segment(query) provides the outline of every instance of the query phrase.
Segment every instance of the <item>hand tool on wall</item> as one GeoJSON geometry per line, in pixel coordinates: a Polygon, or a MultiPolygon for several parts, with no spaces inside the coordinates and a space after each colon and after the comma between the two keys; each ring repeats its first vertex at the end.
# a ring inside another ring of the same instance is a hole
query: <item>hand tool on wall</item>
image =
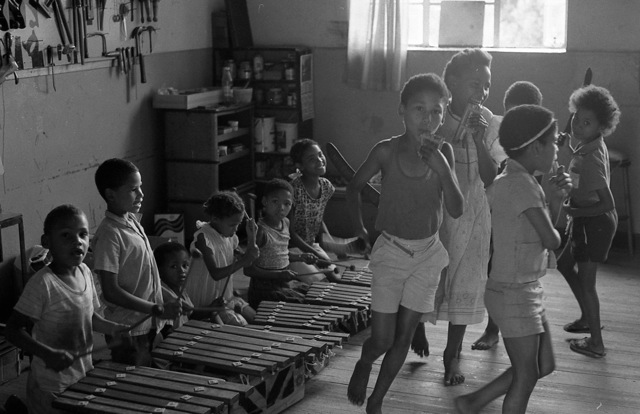
{"type": "Polygon", "coordinates": [[[141,23],[143,23],[145,22],[144,5],[144,0],[139,0],[140,5],[139,8],[141,19],[141,23]]]}
{"type": "Polygon", "coordinates": [[[12,35],[8,32],[6,32],[4,38],[5,53],[4,57],[1,70],[3,76],[2,77],[3,81],[6,76],[7,76],[13,73],[15,82],[15,84],[19,84],[19,79],[17,75],[18,66],[12,54],[12,48],[13,44],[12,39],[12,35]]]}
{"type": "Polygon", "coordinates": [[[94,17],[94,15],[93,0],[86,0],[85,19],[87,25],[93,25],[94,17]]]}
{"type": "Polygon", "coordinates": [[[96,0],[97,18],[97,29],[101,31],[104,30],[104,13],[106,4],[106,0],[96,0]]]}
{"type": "Polygon", "coordinates": [[[86,9],[86,3],[90,0],[80,0],[80,7],[79,12],[80,22],[81,36],[80,40],[82,45],[82,61],[84,64],[84,58],[88,58],[87,41],[86,35],[87,33],[86,9]]]}
{"type": "Polygon", "coordinates": [[[62,4],[61,0],[51,0],[50,2],[56,19],[56,23],[62,43],[63,49],[62,53],[66,54],[69,62],[71,62],[71,57],[75,51],[75,47],[73,42],[72,44],[72,34],[68,24],[62,4]]]}
{"type": "Polygon", "coordinates": [[[37,11],[39,12],[47,18],[51,18],[52,16],[52,11],[50,7],[48,5],[44,4],[39,0],[29,0],[29,4],[37,11]]]}
{"type": "Polygon", "coordinates": [[[73,43],[76,47],[73,52],[73,63],[78,63],[78,49],[82,48],[79,42],[79,30],[78,15],[77,11],[78,7],[78,0],[73,0],[72,3],[71,16],[72,14],[73,38],[73,43]]]}
{"type": "Polygon", "coordinates": [[[156,22],[158,21],[158,4],[159,0],[152,0],[153,8],[153,21],[156,22]]]}
{"type": "Polygon", "coordinates": [[[54,91],[58,91],[56,89],[55,78],[54,65],[55,67],[53,48],[50,44],[46,49],[47,61],[47,65],[50,67],[51,71],[52,79],[52,83],[54,91]]]}
{"type": "Polygon", "coordinates": [[[9,29],[21,29],[26,27],[25,21],[22,13],[21,8],[22,0],[8,0],[9,8],[9,29]]]}
{"type": "Polygon", "coordinates": [[[63,45],[59,44],[57,46],[57,52],[58,60],[60,61],[62,58],[63,45]]]}
{"type": "Polygon", "coordinates": [[[151,22],[152,20],[151,13],[151,9],[150,0],[143,0],[145,10],[147,17],[147,22],[151,22]]]}
{"type": "Polygon", "coordinates": [[[130,11],[126,3],[121,3],[118,9],[118,15],[114,16],[114,21],[120,22],[120,38],[122,42],[126,41],[128,33],[126,23],[126,17],[130,11]]]}
{"type": "Polygon", "coordinates": [[[107,56],[107,51],[106,34],[101,32],[94,32],[86,35],[87,40],[89,38],[98,36],[101,37],[102,43],[102,49],[101,56],[107,56]]]}
{"type": "MultiPolygon", "coordinates": [[[[131,38],[135,38],[135,43],[136,51],[134,55],[138,57],[140,68],[140,75],[141,83],[146,83],[146,73],[143,52],[142,54],[141,42],[140,38],[143,32],[148,29],[144,26],[137,26],[132,32],[131,38]]],[[[150,35],[151,38],[151,32],[150,35]]]]}
{"type": "Polygon", "coordinates": [[[5,31],[9,30],[9,25],[4,15],[4,10],[5,0],[0,0],[0,30],[5,31]]]}

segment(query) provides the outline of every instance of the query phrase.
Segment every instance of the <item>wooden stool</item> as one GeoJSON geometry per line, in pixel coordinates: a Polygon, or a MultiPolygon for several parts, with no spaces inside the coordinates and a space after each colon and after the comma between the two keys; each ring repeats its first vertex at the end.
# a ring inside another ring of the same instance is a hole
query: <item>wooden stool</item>
{"type": "Polygon", "coordinates": [[[22,278],[15,286],[17,295],[21,293],[26,279],[27,271],[27,260],[25,250],[24,228],[22,214],[6,212],[2,212],[0,215],[0,262],[4,260],[2,243],[1,230],[14,225],[18,225],[21,263],[22,278]]]}
{"type": "Polygon", "coordinates": [[[612,171],[617,168],[620,168],[622,173],[623,199],[624,210],[618,217],[619,223],[626,220],[627,230],[627,244],[629,255],[634,256],[634,242],[632,209],[631,205],[629,181],[629,174],[628,170],[631,163],[629,159],[623,153],[613,150],[609,150],[610,168],[612,171]]]}

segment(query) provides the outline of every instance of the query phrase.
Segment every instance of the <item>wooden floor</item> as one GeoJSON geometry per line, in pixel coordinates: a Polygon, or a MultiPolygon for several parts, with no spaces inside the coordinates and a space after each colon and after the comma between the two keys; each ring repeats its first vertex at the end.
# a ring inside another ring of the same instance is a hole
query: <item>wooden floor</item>
{"type": "MultiPolygon", "coordinates": [[[[529,403],[528,413],[640,413],[640,324],[640,254],[632,259],[621,251],[613,251],[608,263],[601,266],[598,277],[602,322],[606,326],[603,335],[609,354],[599,361],[571,352],[565,340],[582,336],[564,333],[561,326],[578,316],[578,307],[563,278],[553,270],[543,280],[547,295],[546,308],[552,331],[557,368],[553,374],[539,381],[529,403]]],[[[442,354],[446,340],[446,322],[427,326],[431,356],[422,359],[413,354],[409,356],[388,394],[383,408],[385,413],[399,414],[412,413],[453,413],[452,399],[456,396],[473,391],[492,379],[510,365],[502,342],[492,351],[471,351],[470,346],[484,328],[484,324],[468,327],[460,365],[466,376],[466,382],[460,386],[445,387],[442,382],[443,373],[442,354]]],[[[285,414],[363,413],[365,409],[349,405],[346,396],[347,383],[354,365],[359,357],[361,345],[370,332],[365,330],[352,337],[342,349],[338,349],[326,368],[306,383],[306,398],[287,410],[285,414]]],[[[0,386],[0,406],[12,392],[24,397],[25,372],[20,378],[0,386]]],[[[483,413],[501,413],[501,399],[487,406],[483,413]]],[[[370,386],[374,383],[379,367],[379,360],[373,368],[370,386]]]]}

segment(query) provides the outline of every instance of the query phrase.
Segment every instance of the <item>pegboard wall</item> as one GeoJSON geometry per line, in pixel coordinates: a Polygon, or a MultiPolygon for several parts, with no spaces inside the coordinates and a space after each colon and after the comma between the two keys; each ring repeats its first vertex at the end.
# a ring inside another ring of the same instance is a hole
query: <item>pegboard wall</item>
{"type": "Polygon", "coordinates": [[[7,43],[10,35],[10,49],[20,69],[27,71],[32,68],[47,67],[47,46],[52,46],[54,65],[82,65],[82,50],[87,69],[92,68],[91,62],[104,61],[105,53],[113,58],[116,54],[116,49],[131,48],[132,54],[136,46],[135,31],[141,32],[139,40],[141,52],[145,54],[196,49],[211,47],[211,12],[220,7],[218,1],[206,0],[13,0],[1,0],[0,5],[4,5],[0,14],[0,34],[4,43],[2,47],[3,65],[6,61],[7,43]],[[64,54],[72,49],[64,45],[75,45],[75,53],[64,54]],[[87,41],[81,41],[86,33],[87,41]]]}

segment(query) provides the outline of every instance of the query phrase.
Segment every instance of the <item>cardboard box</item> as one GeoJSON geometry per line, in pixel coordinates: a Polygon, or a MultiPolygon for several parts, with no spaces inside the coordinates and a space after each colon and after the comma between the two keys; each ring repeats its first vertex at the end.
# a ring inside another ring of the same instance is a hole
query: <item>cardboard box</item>
{"type": "Polygon", "coordinates": [[[19,349],[12,345],[1,336],[0,337],[0,385],[10,380],[17,378],[20,374],[21,369],[20,362],[19,349]]]}
{"type": "Polygon", "coordinates": [[[153,108],[174,109],[190,109],[198,107],[205,107],[214,105],[222,102],[222,88],[201,88],[199,89],[183,90],[174,95],[166,95],[156,94],[153,98],[153,108]]]}

